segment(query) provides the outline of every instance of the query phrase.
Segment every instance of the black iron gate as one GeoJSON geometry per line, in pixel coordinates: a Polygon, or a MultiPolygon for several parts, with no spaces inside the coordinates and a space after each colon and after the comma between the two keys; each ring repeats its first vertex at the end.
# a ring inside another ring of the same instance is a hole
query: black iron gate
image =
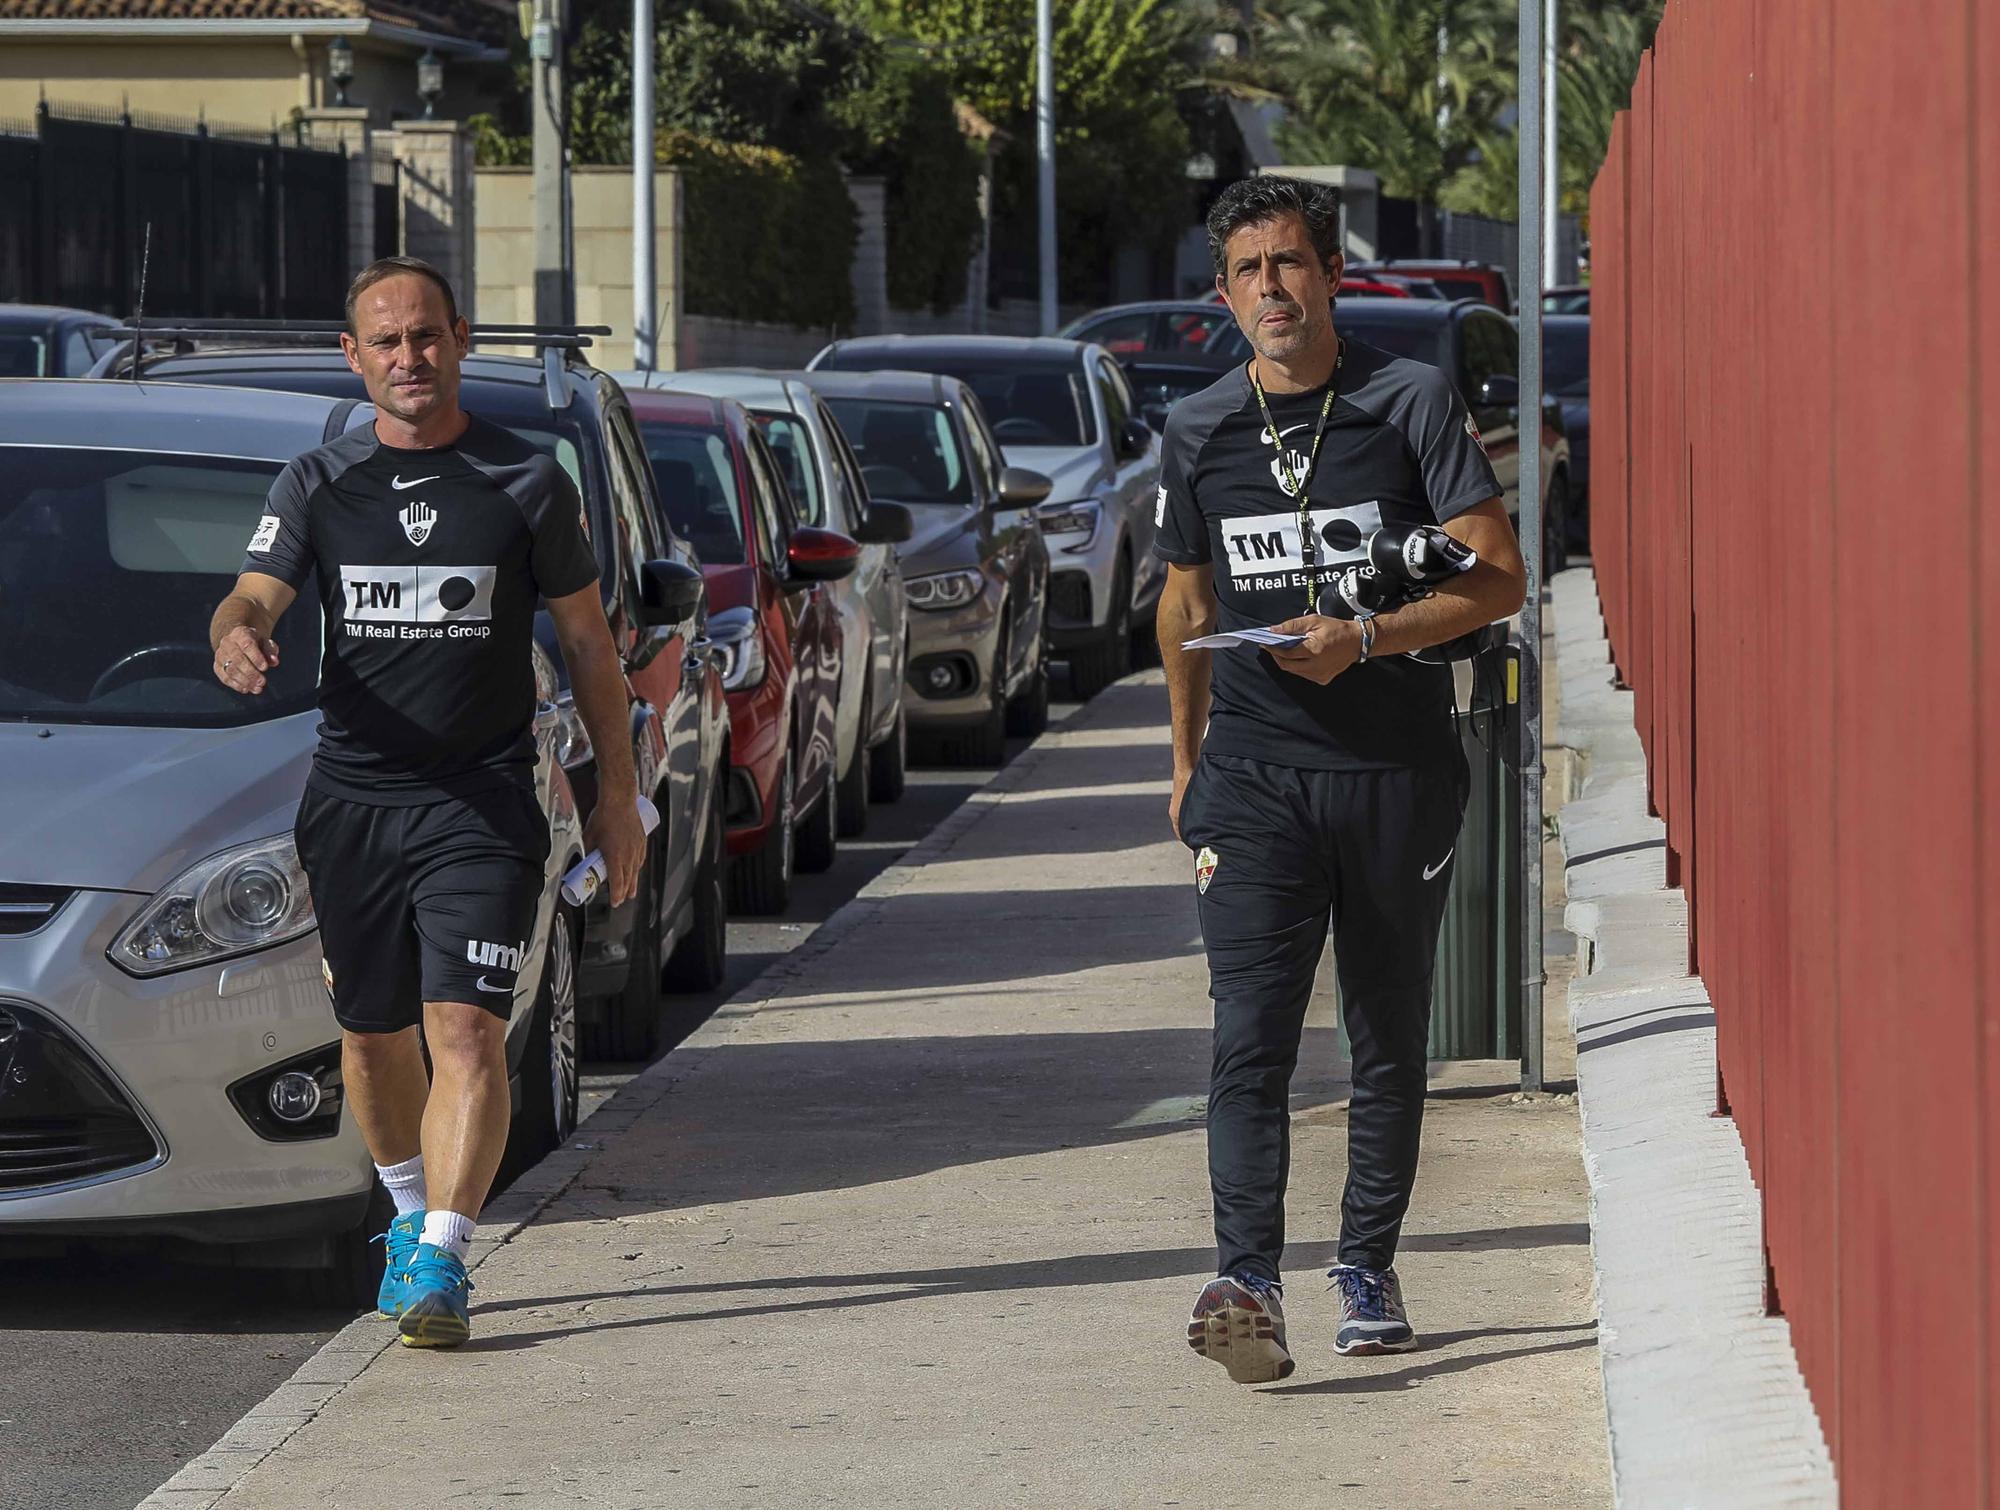
{"type": "Polygon", "coordinates": [[[0,126],[0,199],[11,211],[0,219],[0,301],[48,303],[129,315],[136,305],[142,254],[150,226],[146,302],[149,313],[195,317],[288,318],[321,316],[341,302],[347,271],[348,177],[345,154],[283,141],[279,132],[249,133],[195,122],[43,104],[31,128],[0,126]]]}

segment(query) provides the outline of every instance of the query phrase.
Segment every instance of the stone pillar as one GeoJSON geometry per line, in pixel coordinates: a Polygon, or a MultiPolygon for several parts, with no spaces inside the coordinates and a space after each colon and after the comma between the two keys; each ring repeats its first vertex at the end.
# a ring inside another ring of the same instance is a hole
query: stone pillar
{"type": "Polygon", "coordinates": [[[461,122],[411,120],[399,122],[394,132],[380,133],[399,163],[404,225],[403,252],[433,264],[451,281],[465,319],[477,319],[474,308],[476,284],[474,221],[474,147],[472,133],[461,122]]]}
{"type": "Polygon", "coordinates": [[[992,209],[993,143],[990,136],[980,145],[977,199],[980,221],[978,241],[968,268],[964,317],[965,328],[973,334],[984,334],[987,330],[992,209]]]}
{"type": "Polygon", "coordinates": [[[846,183],[857,212],[858,233],[851,273],[855,307],[853,335],[883,334],[889,328],[887,284],[886,209],[886,185],[883,178],[871,175],[851,175],[846,183]]]}
{"type": "Polygon", "coordinates": [[[366,107],[327,107],[304,110],[303,115],[311,145],[322,148],[341,147],[347,155],[348,211],[346,220],[348,273],[351,277],[373,260],[375,227],[372,161],[373,143],[366,107]]]}

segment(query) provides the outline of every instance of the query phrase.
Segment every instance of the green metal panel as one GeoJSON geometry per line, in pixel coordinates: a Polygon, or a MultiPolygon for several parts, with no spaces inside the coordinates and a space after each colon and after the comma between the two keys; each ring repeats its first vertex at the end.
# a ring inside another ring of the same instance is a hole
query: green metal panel
{"type": "Polygon", "coordinates": [[[1517,1059],[1521,1049],[1521,930],[1517,923],[1521,847],[1519,777],[1498,754],[1498,740],[1514,737],[1513,720],[1482,712],[1458,714],[1457,722],[1470,773],[1470,786],[1439,945],[1429,1043],[1431,1059],[1517,1059]]]}

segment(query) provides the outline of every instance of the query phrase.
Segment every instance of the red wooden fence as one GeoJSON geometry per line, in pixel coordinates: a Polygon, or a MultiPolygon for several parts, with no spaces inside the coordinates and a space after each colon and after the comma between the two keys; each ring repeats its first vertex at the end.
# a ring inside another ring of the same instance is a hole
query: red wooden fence
{"type": "Polygon", "coordinates": [[[1767,1248],[1777,1288],[1850,1505],[2000,1508],[2000,1032],[2000,403],[2000,6],[1985,0],[1672,0],[1593,190],[1593,551],[1616,667],[1631,688],[1674,878],[1690,895],[1694,957],[1716,1005],[1721,1086],[1764,1197],[1767,1248]]]}

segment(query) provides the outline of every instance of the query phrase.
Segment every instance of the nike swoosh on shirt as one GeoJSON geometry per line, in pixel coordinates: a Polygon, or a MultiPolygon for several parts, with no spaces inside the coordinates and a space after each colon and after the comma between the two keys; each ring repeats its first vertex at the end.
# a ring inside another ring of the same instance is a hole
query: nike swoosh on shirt
{"type": "Polygon", "coordinates": [[[1455,846],[1436,866],[1427,868],[1423,872],[1423,880],[1427,881],[1434,878],[1450,861],[1455,851],[1455,846]]]}
{"type": "Polygon", "coordinates": [[[483,975],[474,982],[478,990],[494,993],[511,993],[513,987],[506,985],[497,986],[489,984],[483,975]]]}
{"type": "Polygon", "coordinates": [[[402,480],[399,474],[392,478],[392,487],[398,490],[403,490],[414,487],[424,482],[440,479],[441,474],[433,474],[408,481],[402,480]]]}

